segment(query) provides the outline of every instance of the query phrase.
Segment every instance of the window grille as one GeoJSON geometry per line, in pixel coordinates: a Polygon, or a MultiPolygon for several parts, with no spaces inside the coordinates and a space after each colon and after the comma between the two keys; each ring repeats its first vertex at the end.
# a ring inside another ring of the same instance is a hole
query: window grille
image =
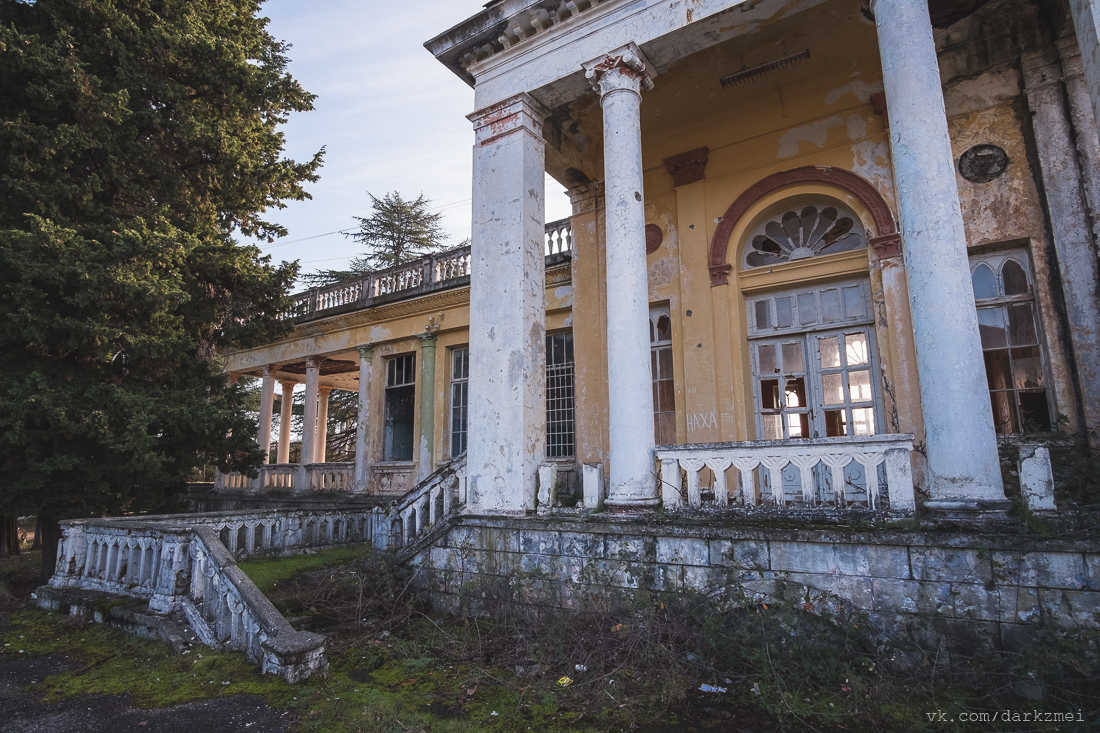
{"type": "Polygon", "coordinates": [[[672,445],[676,443],[675,411],[675,392],[673,368],[671,321],[668,308],[659,308],[650,311],[651,368],[653,397],[654,423],[654,437],[657,445],[672,445]]]}
{"type": "Polygon", "coordinates": [[[573,342],[573,337],[571,333],[546,336],[546,406],[547,440],[546,457],[551,458],[572,458],[575,454],[575,376],[573,342]]]}
{"type": "Polygon", "coordinates": [[[858,249],[866,247],[866,236],[858,217],[844,209],[826,204],[815,204],[790,209],[772,216],[758,227],[750,237],[744,249],[743,264],[744,269],[768,266],[858,249]]]}
{"type": "Polygon", "coordinates": [[[451,456],[456,457],[466,452],[467,448],[469,355],[469,348],[458,348],[451,351],[451,456]]]}
{"type": "Polygon", "coordinates": [[[414,440],[415,386],[415,354],[409,354],[388,359],[385,396],[384,460],[404,461],[412,460],[414,440]]]}
{"type": "Polygon", "coordinates": [[[1051,422],[1045,375],[1046,368],[1035,315],[1034,296],[1027,253],[1023,250],[987,254],[971,258],[972,277],[982,346],[995,426],[997,433],[1010,434],[1034,430],[1050,430],[1051,422]]]}

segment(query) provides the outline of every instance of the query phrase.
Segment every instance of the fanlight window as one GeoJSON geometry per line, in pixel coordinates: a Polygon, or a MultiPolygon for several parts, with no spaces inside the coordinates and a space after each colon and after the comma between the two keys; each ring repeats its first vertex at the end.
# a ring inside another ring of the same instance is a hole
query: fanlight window
{"type": "Polygon", "coordinates": [[[858,217],[849,212],[834,206],[816,204],[787,210],[770,218],[753,233],[745,249],[744,260],[745,269],[767,266],[862,248],[866,247],[866,236],[858,217]]]}

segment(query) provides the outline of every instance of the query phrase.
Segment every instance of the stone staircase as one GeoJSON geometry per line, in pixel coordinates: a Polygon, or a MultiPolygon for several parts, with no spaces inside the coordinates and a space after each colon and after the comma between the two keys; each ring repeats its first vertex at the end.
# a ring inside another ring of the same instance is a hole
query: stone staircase
{"type": "Polygon", "coordinates": [[[37,604],[45,609],[79,615],[143,636],[162,638],[180,653],[195,644],[240,651],[266,671],[295,683],[327,668],[324,636],[295,630],[236,564],[239,558],[297,553],[350,543],[371,543],[376,549],[397,551],[403,560],[433,540],[465,502],[465,459],[463,455],[384,507],[339,506],[63,521],[56,573],[36,594],[37,604]]]}

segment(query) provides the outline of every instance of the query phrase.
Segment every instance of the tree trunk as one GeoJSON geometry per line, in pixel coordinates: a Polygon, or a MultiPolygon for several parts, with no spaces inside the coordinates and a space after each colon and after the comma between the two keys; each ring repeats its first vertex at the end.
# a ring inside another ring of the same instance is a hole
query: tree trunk
{"type": "Polygon", "coordinates": [[[36,517],[36,523],[34,532],[34,536],[31,547],[32,551],[41,549],[41,527],[42,527],[40,518],[36,517]]]}
{"type": "Polygon", "coordinates": [[[18,527],[18,518],[13,515],[0,515],[0,557],[6,557],[20,554],[18,527]]]}
{"type": "Polygon", "coordinates": [[[41,574],[42,582],[46,584],[53,575],[56,568],[56,559],[58,547],[62,534],[58,521],[50,517],[39,515],[38,520],[42,536],[42,551],[41,574]]]}

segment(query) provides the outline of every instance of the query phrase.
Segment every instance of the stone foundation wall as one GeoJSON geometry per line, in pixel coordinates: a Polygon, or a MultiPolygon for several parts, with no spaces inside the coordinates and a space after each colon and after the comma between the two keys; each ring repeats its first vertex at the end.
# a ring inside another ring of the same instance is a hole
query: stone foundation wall
{"type": "Polygon", "coordinates": [[[985,643],[1010,649],[1033,637],[1040,627],[1100,629],[1100,542],[1096,538],[1056,539],[978,531],[852,531],[841,528],[794,529],[683,521],[661,523],[543,518],[508,519],[466,516],[458,518],[432,546],[420,551],[411,561],[425,571],[420,578],[440,607],[485,615],[509,605],[572,608],[595,597],[646,590],[702,593],[740,599],[745,603],[810,600],[817,611],[847,618],[857,613],[883,638],[906,636],[925,646],[985,643]]]}

